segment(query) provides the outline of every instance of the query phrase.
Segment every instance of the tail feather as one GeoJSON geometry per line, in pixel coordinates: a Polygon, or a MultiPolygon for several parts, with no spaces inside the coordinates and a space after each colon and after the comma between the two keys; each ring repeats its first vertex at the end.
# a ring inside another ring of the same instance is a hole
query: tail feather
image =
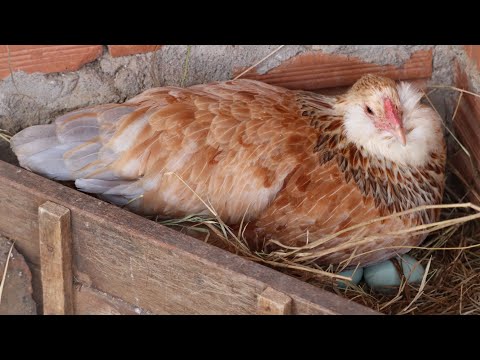
{"type": "Polygon", "coordinates": [[[63,157],[66,164],[67,168],[71,171],[75,178],[81,178],[89,175],[94,169],[89,165],[94,163],[97,160],[99,151],[102,145],[97,142],[92,142],[88,143],[81,143],[76,147],[64,153],[63,157]]]}
{"type": "Polygon", "coordinates": [[[98,194],[100,198],[112,203],[120,206],[129,205],[130,210],[135,211],[141,203],[142,199],[143,189],[141,185],[141,181],[117,180],[113,180],[85,179],[78,179],[74,182],[77,188],[82,191],[98,194]]]}
{"type": "Polygon", "coordinates": [[[37,125],[25,129],[13,136],[11,140],[11,146],[18,159],[21,166],[32,171],[53,179],[60,180],[72,180],[71,175],[63,160],[63,153],[67,150],[77,145],[74,144],[66,145],[59,142],[56,136],[54,125],[37,125]]]}
{"type": "Polygon", "coordinates": [[[12,138],[10,143],[13,150],[16,151],[15,149],[22,145],[29,143],[35,140],[43,139],[52,138],[56,139],[55,125],[51,124],[49,125],[38,125],[29,127],[21,131],[14,136],[12,138]]]}
{"type": "Polygon", "coordinates": [[[18,137],[14,136],[11,141],[11,146],[14,152],[20,157],[24,157],[25,158],[34,155],[38,153],[49,149],[53,146],[59,145],[59,143],[56,137],[50,137],[34,139],[29,139],[32,141],[20,143],[20,141],[16,141],[18,137]]]}
{"type": "Polygon", "coordinates": [[[118,159],[119,152],[105,145],[111,138],[122,117],[127,116],[135,110],[135,106],[127,105],[114,105],[110,104],[88,109],[83,109],[66,114],[58,118],[51,125],[38,125],[27,128],[14,135],[11,140],[11,146],[18,159],[21,166],[29,170],[54,180],[75,181],[77,187],[82,191],[98,194],[101,198],[119,205],[131,204],[136,198],[140,199],[143,192],[140,180],[125,179],[114,171],[108,166],[118,159]]]}
{"type": "Polygon", "coordinates": [[[64,143],[71,141],[89,141],[94,138],[99,136],[99,126],[96,118],[92,117],[84,117],[80,119],[77,119],[73,122],[67,123],[57,135],[59,140],[64,143]]]}
{"type": "Polygon", "coordinates": [[[26,143],[37,139],[42,138],[56,137],[57,135],[55,131],[55,125],[52,124],[48,125],[38,125],[32,126],[22,130],[13,137],[12,138],[11,143],[12,147],[22,145],[26,143]]]}
{"type": "Polygon", "coordinates": [[[20,165],[32,171],[52,179],[65,181],[74,180],[72,173],[67,167],[62,155],[67,151],[79,145],[78,141],[77,143],[63,144],[56,144],[50,148],[33,154],[28,156],[18,155],[20,165]]]}
{"type": "Polygon", "coordinates": [[[104,193],[117,186],[131,183],[131,181],[118,180],[114,181],[108,181],[96,179],[77,179],[75,184],[78,189],[82,191],[87,191],[93,193],[97,193],[99,194],[104,193]]]}

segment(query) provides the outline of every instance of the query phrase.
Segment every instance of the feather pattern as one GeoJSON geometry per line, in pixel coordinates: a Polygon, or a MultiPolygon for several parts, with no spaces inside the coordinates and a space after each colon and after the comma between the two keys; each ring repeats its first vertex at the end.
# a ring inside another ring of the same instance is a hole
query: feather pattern
{"type": "MultiPolygon", "coordinates": [[[[260,247],[270,238],[296,247],[305,244],[308,235],[311,241],[374,218],[409,209],[422,204],[436,204],[441,201],[444,181],[445,147],[439,119],[431,109],[420,104],[419,92],[405,84],[397,85],[388,79],[370,76],[362,79],[346,94],[331,97],[303,91],[293,91],[250,80],[239,80],[192,86],[188,88],[169,87],[150,89],[123,104],[108,104],[75,111],[59,117],[53,125],[27,128],[12,138],[12,146],[22,166],[54,179],[73,179],[80,190],[97,194],[104,199],[139,213],[180,216],[196,213],[208,213],[208,209],[184,183],[212,205],[223,220],[234,227],[244,218],[249,222],[246,234],[252,245],[260,247]],[[364,101],[376,111],[375,95],[392,97],[392,109],[402,109],[407,142],[404,147],[395,143],[391,136],[376,130],[363,111],[364,101]]],[[[398,245],[417,245],[424,239],[423,235],[396,237],[388,236],[342,251],[330,252],[334,246],[345,245],[361,237],[434,221],[439,214],[430,210],[375,223],[333,238],[318,248],[321,263],[338,263],[356,253],[398,245]]],[[[405,250],[384,249],[356,258],[357,262],[365,264],[380,261],[405,250]]]]}

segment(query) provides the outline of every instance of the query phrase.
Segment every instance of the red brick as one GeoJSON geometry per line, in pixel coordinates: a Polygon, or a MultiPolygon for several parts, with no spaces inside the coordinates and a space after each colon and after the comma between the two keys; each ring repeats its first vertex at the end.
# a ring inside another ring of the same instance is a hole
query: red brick
{"type": "Polygon", "coordinates": [[[103,50],[102,45],[0,45],[0,80],[10,75],[11,71],[21,70],[28,73],[39,72],[47,73],[73,71],[77,70],[85,64],[95,60],[102,54],[103,50]]]}
{"type": "MultiPolygon", "coordinates": [[[[363,61],[357,58],[319,52],[306,52],[286,61],[277,67],[261,75],[252,70],[241,77],[258,80],[275,85],[293,89],[314,90],[335,87],[348,86],[354,83],[358,78],[367,73],[374,73],[389,77],[395,80],[417,80],[430,78],[432,73],[432,50],[422,50],[415,52],[402,66],[386,65],[380,65],[363,61]]],[[[239,74],[245,69],[234,69],[234,76],[239,74]]]]}
{"type": "Polygon", "coordinates": [[[480,70],[480,45],[465,45],[464,47],[467,54],[470,58],[471,59],[476,63],[478,70],[480,70]]]}
{"type": "Polygon", "coordinates": [[[163,45],[108,45],[109,52],[112,57],[128,56],[129,55],[144,53],[155,51],[159,49],[163,45]]]}

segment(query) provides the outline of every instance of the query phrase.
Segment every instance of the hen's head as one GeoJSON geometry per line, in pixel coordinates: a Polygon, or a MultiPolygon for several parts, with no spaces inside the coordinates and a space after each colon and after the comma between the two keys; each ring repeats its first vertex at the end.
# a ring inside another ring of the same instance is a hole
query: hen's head
{"type": "Polygon", "coordinates": [[[396,84],[393,80],[375,75],[365,75],[356,82],[343,98],[344,123],[348,139],[358,146],[362,146],[368,152],[378,157],[384,157],[395,162],[416,166],[424,165],[432,151],[440,149],[443,143],[441,124],[438,116],[431,108],[420,104],[421,93],[409,84],[405,83],[396,84]]]}

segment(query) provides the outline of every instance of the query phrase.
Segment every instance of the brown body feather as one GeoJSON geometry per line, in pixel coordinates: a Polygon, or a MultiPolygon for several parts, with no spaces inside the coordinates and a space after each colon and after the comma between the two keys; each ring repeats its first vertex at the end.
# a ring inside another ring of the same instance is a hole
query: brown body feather
{"type": "MultiPolygon", "coordinates": [[[[373,156],[346,139],[342,117],[335,109],[335,104],[342,98],[328,97],[306,92],[288,90],[253,81],[238,80],[228,82],[194,86],[187,89],[169,87],[149,90],[123,104],[104,105],[74,112],[57,119],[55,131],[58,138],[72,136],[74,122],[96,123],[95,131],[77,139],[84,141],[64,153],[68,172],[82,190],[98,193],[110,201],[121,204],[138,213],[181,217],[188,214],[208,212],[205,206],[191,190],[210,203],[224,221],[235,227],[244,218],[249,222],[247,234],[252,244],[258,246],[271,238],[290,246],[300,246],[321,237],[377,217],[412,208],[419,205],[440,203],[443,191],[445,151],[431,155],[432,161],[422,168],[407,167],[373,156]],[[82,162],[72,160],[82,151],[86,151],[82,162]],[[192,188],[187,187],[178,177],[192,188]]],[[[337,263],[348,258],[354,249],[329,253],[329,249],[367,235],[378,234],[435,220],[436,215],[430,211],[378,222],[335,238],[317,249],[325,254],[318,260],[322,263],[337,263]]],[[[358,247],[355,252],[360,253],[377,248],[400,245],[418,245],[425,235],[399,237],[386,236],[358,247]]],[[[370,263],[385,259],[402,250],[385,249],[359,258],[355,262],[370,263]]],[[[16,151],[22,163],[21,140],[16,151]]],[[[25,159],[23,166],[30,167],[25,159]]]]}

